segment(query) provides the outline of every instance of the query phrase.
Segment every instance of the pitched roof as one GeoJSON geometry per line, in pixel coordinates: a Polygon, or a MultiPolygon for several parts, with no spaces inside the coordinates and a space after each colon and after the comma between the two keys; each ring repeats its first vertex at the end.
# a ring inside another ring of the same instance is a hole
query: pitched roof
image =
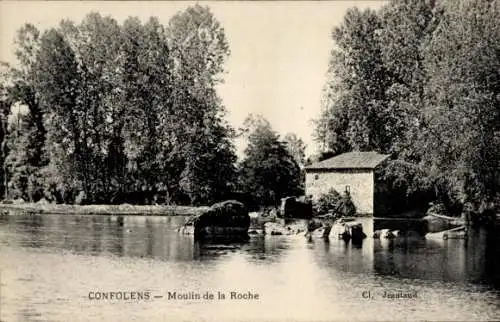
{"type": "Polygon", "coordinates": [[[376,152],[348,152],[310,165],[306,167],[306,171],[309,170],[324,170],[347,169],[373,169],[390,156],[388,155],[380,154],[376,152]]]}

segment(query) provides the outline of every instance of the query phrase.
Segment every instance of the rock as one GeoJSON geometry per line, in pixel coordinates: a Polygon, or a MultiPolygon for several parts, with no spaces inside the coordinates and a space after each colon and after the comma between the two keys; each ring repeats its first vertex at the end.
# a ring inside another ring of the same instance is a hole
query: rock
{"type": "Polygon", "coordinates": [[[311,232],[323,226],[322,222],[313,219],[308,222],[308,227],[307,225],[308,232],[311,232]]]}
{"type": "Polygon", "coordinates": [[[189,226],[193,226],[194,233],[195,237],[204,238],[209,237],[238,235],[241,236],[247,236],[250,223],[250,217],[247,209],[242,203],[234,200],[228,200],[213,205],[206,211],[199,215],[191,217],[185,225],[183,231],[190,231],[189,226]]]}
{"type": "Polygon", "coordinates": [[[281,203],[279,211],[281,217],[286,218],[312,218],[312,204],[311,200],[307,199],[305,196],[297,198],[293,196],[289,196],[281,199],[281,203]]]}
{"type": "Polygon", "coordinates": [[[330,236],[334,238],[342,239],[346,241],[350,240],[351,238],[355,241],[362,240],[367,237],[363,231],[363,227],[361,223],[352,218],[347,217],[345,218],[341,218],[336,222],[334,224],[332,228],[330,236]]]}
{"type": "Polygon", "coordinates": [[[429,234],[430,233],[440,232],[451,228],[448,220],[429,215],[423,218],[426,222],[427,224],[429,234]]]}
{"type": "Polygon", "coordinates": [[[50,202],[44,198],[41,198],[40,200],[36,202],[36,204],[43,205],[50,204],[50,202]]]}
{"type": "Polygon", "coordinates": [[[249,214],[250,218],[258,218],[260,214],[258,213],[260,212],[250,212],[249,214]]]}
{"type": "Polygon", "coordinates": [[[306,233],[306,237],[311,236],[311,237],[320,238],[328,238],[331,230],[332,229],[332,225],[324,224],[326,225],[324,225],[306,233]]]}
{"type": "Polygon", "coordinates": [[[348,241],[351,239],[351,234],[347,231],[339,235],[341,239],[342,239],[347,242],[348,241]]]}
{"type": "Polygon", "coordinates": [[[285,225],[278,223],[272,222],[268,222],[264,224],[264,234],[269,235],[296,235],[299,233],[304,231],[303,227],[301,227],[298,225],[285,225]]]}
{"type": "Polygon", "coordinates": [[[387,231],[387,232],[384,237],[387,239],[394,239],[396,237],[396,233],[395,235],[392,231],[387,231]]]}
{"type": "Polygon", "coordinates": [[[274,222],[266,222],[264,225],[264,234],[269,235],[281,235],[285,234],[286,231],[284,226],[274,222]]]}
{"type": "Polygon", "coordinates": [[[362,224],[356,224],[358,225],[353,225],[351,228],[351,237],[353,240],[354,241],[358,241],[362,240],[368,236],[363,232],[362,224]]]}

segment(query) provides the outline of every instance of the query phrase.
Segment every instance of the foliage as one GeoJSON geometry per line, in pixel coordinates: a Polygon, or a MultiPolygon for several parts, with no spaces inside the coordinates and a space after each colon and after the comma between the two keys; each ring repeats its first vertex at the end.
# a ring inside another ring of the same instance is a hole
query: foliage
{"type": "Polygon", "coordinates": [[[6,196],[7,178],[7,167],[5,161],[9,151],[8,146],[8,118],[10,114],[10,110],[12,103],[11,98],[9,94],[9,84],[11,76],[10,67],[6,64],[0,63],[0,119],[1,123],[0,132],[0,143],[1,151],[0,162],[1,166],[0,175],[1,173],[0,191],[2,196],[6,196]]]}
{"type": "Polygon", "coordinates": [[[303,195],[300,179],[300,170],[299,166],[293,157],[288,151],[284,143],[280,140],[279,136],[271,127],[268,121],[262,117],[251,115],[246,119],[244,133],[248,134],[248,145],[245,151],[245,157],[239,167],[240,176],[239,180],[240,188],[242,192],[251,196],[253,203],[263,206],[277,206],[281,198],[288,196],[303,195]]]}
{"type": "Polygon", "coordinates": [[[323,115],[317,125],[317,134],[318,141],[327,141],[327,148],[338,154],[353,149],[359,150],[376,149],[384,152],[388,149],[389,141],[386,127],[388,115],[384,105],[385,99],[385,91],[388,81],[387,73],[383,64],[379,42],[376,41],[376,31],[381,27],[381,20],[376,12],[369,10],[361,11],[355,8],[347,11],[342,25],[334,29],[332,35],[338,49],[332,52],[329,71],[329,81],[325,89],[325,103],[323,115]]]}
{"type": "Polygon", "coordinates": [[[421,196],[420,202],[427,203],[431,191],[432,198],[444,204],[451,213],[460,212],[461,207],[467,200],[479,208],[492,202],[498,193],[500,159],[499,148],[500,119],[498,111],[500,93],[498,52],[500,48],[499,35],[500,2],[484,0],[446,2],[409,0],[405,1],[392,1],[377,11],[352,9],[347,12],[341,25],[333,30],[332,36],[336,46],[332,52],[322,111],[316,125],[316,139],[335,154],[353,150],[369,150],[392,154],[393,163],[386,168],[381,178],[399,195],[407,200],[421,196]]]}
{"type": "Polygon", "coordinates": [[[385,166],[376,169],[374,178],[375,182],[374,201],[375,213],[388,215],[395,214],[400,214],[408,210],[425,210],[429,203],[435,199],[435,183],[429,178],[425,169],[420,166],[410,162],[395,159],[397,160],[389,160],[385,166]]]}
{"type": "Polygon", "coordinates": [[[7,185],[11,197],[34,201],[38,200],[43,195],[43,182],[40,171],[47,162],[44,147],[46,131],[43,122],[42,111],[36,89],[36,63],[40,42],[40,33],[32,24],[25,24],[18,32],[15,42],[17,46],[15,54],[21,65],[21,68],[9,68],[10,82],[7,91],[11,105],[16,103],[18,112],[22,107],[28,111],[24,115],[16,115],[18,123],[14,132],[8,134],[9,155],[5,159],[8,180],[7,185]]]}
{"type": "Polygon", "coordinates": [[[313,213],[316,215],[328,214],[333,213],[337,217],[341,217],[352,216],[356,214],[356,208],[352,200],[348,191],[345,191],[343,195],[342,195],[332,188],[326,193],[320,195],[317,199],[313,201],[313,213]]]}
{"type": "Polygon", "coordinates": [[[421,141],[429,152],[423,161],[429,168],[430,175],[443,185],[449,185],[446,196],[457,203],[471,202],[478,210],[482,205],[492,202],[499,190],[500,146],[500,62],[498,54],[500,50],[500,28],[498,24],[500,17],[500,1],[472,1],[460,3],[451,3],[447,8],[442,20],[425,49],[425,66],[430,76],[425,88],[428,99],[425,114],[427,134],[421,141]]]}
{"type": "Polygon", "coordinates": [[[154,17],[143,23],[137,18],[128,18],[121,25],[111,17],[104,17],[97,13],[90,13],[78,24],[64,19],[58,26],[41,33],[29,23],[20,30],[16,43],[19,68],[10,70],[14,80],[8,87],[9,108],[13,103],[27,105],[27,113],[20,119],[19,126],[9,134],[9,152],[8,160],[10,196],[33,201],[43,198],[53,202],[106,203],[119,201],[137,203],[150,202],[161,199],[166,202],[202,204],[224,199],[234,187],[236,173],[234,148],[232,144],[233,131],[224,120],[224,109],[215,89],[230,51],[222,27],[207,7],[196,5],[175,15],[166,28],[154,17]]]}
{"type": "Polygon", "coordinates": [[[302,168],[304,167],[305,161],[305,152],[306,146],[302,139],[299,137],[294,133],[288,133],[284,136],[283,140],[289,153],[294,159],[297,164],[302,168]]]}

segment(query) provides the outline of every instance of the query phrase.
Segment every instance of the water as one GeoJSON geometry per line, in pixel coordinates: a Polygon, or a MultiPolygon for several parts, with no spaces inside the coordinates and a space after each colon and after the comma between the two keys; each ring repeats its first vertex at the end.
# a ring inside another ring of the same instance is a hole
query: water
{"type": "Polygon", "coordinates": [[[247,244],[197,244],[189,236],[180,236],[175,230],[186,218],[126,216],[122,227],[114,216],[2,215],[0,219],[1,321],[179,321],[208,320],[214,321],[259,320],[273,321],[432,320],[500,320],[499,248],[482,232],[471,236],[467,243],[463,240],[375,240],[368,238],[359,246],[339,240],[324,241],[320,239],[309,241],[302,236],[253,236],[247,244]],[[102,300],[88,299],[91,292],[137,292],[150,295],[150,300],[102,300]],[[175,300],[168,298],[169,292],[199,294],[201,299],[175,300]],[[230,292],[258,294],[259,299],[243,300],[229,299],[230,292]],[[395,294],[400,291],[409,294],[416,294],[417,298],[391,299],[383,297],[384,292],[395,294]],[[203,299],[205,292],[213,293],[214,299],[203,299]],[[227,299],[218,299],[218,292],[225,294],[227,299]]]}

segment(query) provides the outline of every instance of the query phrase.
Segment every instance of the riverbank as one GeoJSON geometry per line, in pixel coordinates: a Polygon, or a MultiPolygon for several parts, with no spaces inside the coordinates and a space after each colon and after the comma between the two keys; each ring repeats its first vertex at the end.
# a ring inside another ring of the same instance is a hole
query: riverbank
{"type": "Polygon", "coordinates": [[[0,206],[0,211],[11,211],[19,213],[52,214],[94,215],[134,215],[157,216],[179,216],[198,215],[209,209],[209,207],[179,206],[177,205],[130,205],[126,204],[120,205],[76,205],[32,203],[6,204],[1,203],[0,206]]]}

